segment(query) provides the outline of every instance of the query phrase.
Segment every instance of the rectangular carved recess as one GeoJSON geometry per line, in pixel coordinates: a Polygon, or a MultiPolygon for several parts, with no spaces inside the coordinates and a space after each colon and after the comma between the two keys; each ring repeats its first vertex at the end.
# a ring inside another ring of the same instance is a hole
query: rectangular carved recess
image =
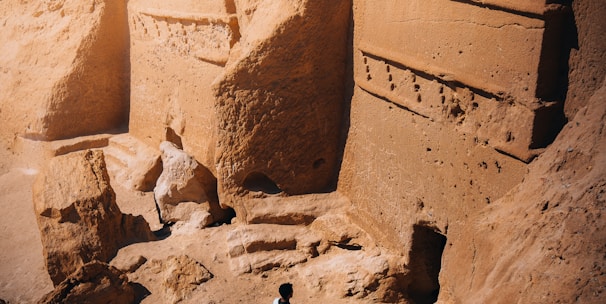
{"type": "MultiPolygon", "coordinates": [[[[553,139],[554,130],[560,130],[562,123],[558,109],[561,105],[561,100],[546,100],[532,89],[535,85],[542,87],[545,59],[547,50],[541,50],[541,41],[534,47],[541,52],[536,54],[539,60],[529,71],[533,69],[539,73],[520,82],[533,81],[529,89],[512,91],[508,82],[501,83],[495,79],[485,79],[472,73],[467,74],[456,67],[457,62],[447,63],[421,58],[416,54],[411,55],[386,43],[367,43],[363,40],[357,44],[354,56],[355,80],[356,85],[367,93],[401,108],[432,120],[453,124],[458,131],[473,135],[477,142],[488,145],[501,152],[527,162],[531,160],[540,152],[540,148],[550,143],[553,139]]],[[[539,14],[539,6],[545,7],[545,4],[516,2],[519,7],[510,5],[509,1],[500,1],[494,0],[487,4],[492,5],[505,20],[512,18],[524,18],[525,22],[535,24],[543,22],[545,18],[539,14]]],[[[478,10],[478,6],[486,7],[476,1],[447,0],[459,8],[466,5],[478,10]]],[[[403,34],[404,40],[399,43],[414,43],[403,34]]],[[[431,37],[425,37],[427,45],[432,45],[431,37]]],[[[532,27],[533,35],[542,28],[532,27]]],[[[542,33],[543,40],[548,39],[547,34],[554,35],[550,33],[542,33]]],[[[560,64],[552,61],[548,64],[555,65],[560,64]]],[[[547,18],[549,22],[557,18],[547,18]]]]}
{"type": "Polygon", "coordinates": [[[135,13],[130,16],[131,30],[135,39],[143,41],[156,41],[168,48],[173,52],[185,56],[192,56],[200,60],[219,65],[224,66],[227,61],[231,48],[239,38],[239,32],[236,15],[232,14],[221,15],[207,14],[194,14],[186,12],[161,10],[150,8],[138,8],[135,13]]]}

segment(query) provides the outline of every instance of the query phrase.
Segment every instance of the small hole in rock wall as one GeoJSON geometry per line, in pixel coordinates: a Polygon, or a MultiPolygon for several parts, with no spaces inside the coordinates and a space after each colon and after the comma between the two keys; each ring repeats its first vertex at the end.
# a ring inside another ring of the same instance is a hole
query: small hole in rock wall
{"type": "Polygon", "coordinates": [[[414,86],[414,90],[415,92],[419,92],[420,88],[420,85],[416,84],[414,86]]]}
{"type": "Polygon", "coordinates": [[[272,180],[266,175],[262,173],[256,172],[251,172],[245,179],[243,183],[244,188],[250,191],[260,191],[269,194],[278,194],[282,191],[273,180],[272,180]]]}

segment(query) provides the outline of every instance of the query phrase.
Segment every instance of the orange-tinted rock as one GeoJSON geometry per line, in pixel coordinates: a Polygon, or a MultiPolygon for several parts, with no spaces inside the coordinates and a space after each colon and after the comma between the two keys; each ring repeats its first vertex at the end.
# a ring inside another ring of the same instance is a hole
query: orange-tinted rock
{"type": "Polygon", "coordinates": [[[442,300],[458,303],[476,302],[489,303],[511,303],[512,299],[521,303],[601,303],[604,299],[606,276],[603,270],[606,266],[605,256],[606,252],[606,220],[603,216],[606,206],[606,129],[606,85],[603,85],[588,103],[563,130],[554,143],[531,165],[524,181],[505,196],[469,220],[469,225],[457,225],[452,234],[452,245],[445,250],[443,270],[440,276],[444,293],[440,296],[442,300]]]}
{"type": "Polygon", "coordinates": [[[283,191],[288,194],[300,194],[327,190],[334,185],[337,166],[340,130],[343,108],[347,29],[350,12],[350,1],[346,0],[324,2],[300,0],[296,1],[267,1],[258,2],[237,49],[232,50],[223,75],[213,84],[218,120],[217,173],[221,203],[236,208],[236,214],[245,214],[236,198],[250,190],[271,193],[283,191]]]}
{"type": "Polygon", "coordinates": [[[58,284],[54,290],[43,297],[38,303],[43,304],[78,303],[100,304],[113,303],[134,303],[136,295],[135,290],[124,273],[113,267],[101,262],[95,260],[81,266],[77,271],[72,274],[59,284],[58,284]]]}
{"type": "Polygon", "coordinates": [[[239,39],[237,20],[231,0],[209,0],[201,1],[191,0],[163,1],[134,0],[128,2],[128,21],[130,33],[130,54],[131,76],[129,133],[145,142],[152,147],[158,147],[161,142],[166,140],[178,143],[181,148],[214,173],[215,168],[214,161],[215,154],[217,121],[214,107],[215,99],[210,85],[222,71],[233,46],[239,39]]]}
{"type": "Polygon", "coordinates": [[[169,142],[164,142],[159,146],[162,154],[163,171],[158,180],[154,189],[154,196],[159,209],[161,218],[165,222],[173,222],[189,219],[190,215],[197,210],[202,211],[209,211],[209,201],[216,202],[216,179],[209,170],[197,162],[194,158],[178,148],[173,144],[169,142]]]}
{"type": "Polygon", "coordinates": [[[164,288],[164,300],[168,303],[177,303],[188,298],[191,293],[200,285],[213,278],[213,274],[203,265],[199,262],[186,255],[170,256],[163,260],[151,260],[153,272],[160,274],[162,281],[162,285],[164,288]]]}
{"type": "Polygon", "coordinates": [[[128,116],[129,67],[128,62],[128,26],[126,22],[126,4],[121,1],[97,1],[63,0],[59,1],[28,3],[9,2],[1,9],[7,13],[3,23],[2,40],[0,64],[3,68],[3,79],[0,83],[0,105],[5,126],[1,132],[2,137],[18,134],[28,138],[40,140],[55,140],[100,133],[126,126],[128,116]]]}
{"type": "Polygon", "coordinates": [[[53,282],[57,285],[73,272],[86,263],[95,260],[107,262],[114,257],[120,247],[134,242],[155,240],[147,222],[140,216],[133,216],[129,214],[122,214],[117,206],[114,192],[110,185],[102,152],[87,150],[53,158],[43,172],[38,177],[33,189],[34,206],[41,234],[47,269],[53,282]]]}
{"type": "Polygon", "coordinates": [[[160,159],[160,154],[158,150],[148,146],[146,144],[129,134],[121,134],[110,137],[108,145],[104,150],[105,159],[107,164],[108,170],[115,184],[119,184],[123,187],[138,191],[152,191],[158,178],[162,171],[162,165],[160,159]]]}

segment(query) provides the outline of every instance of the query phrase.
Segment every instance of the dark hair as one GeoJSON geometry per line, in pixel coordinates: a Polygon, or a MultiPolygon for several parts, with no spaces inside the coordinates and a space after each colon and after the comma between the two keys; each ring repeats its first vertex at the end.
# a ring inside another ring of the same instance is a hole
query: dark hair
{"type": "Polygon", "coordinates": [[[282,298],[287,299],[291,297],[293,293],[293,285],[290,283],[285,283],[279,286],[279,292],[282,298]]]}

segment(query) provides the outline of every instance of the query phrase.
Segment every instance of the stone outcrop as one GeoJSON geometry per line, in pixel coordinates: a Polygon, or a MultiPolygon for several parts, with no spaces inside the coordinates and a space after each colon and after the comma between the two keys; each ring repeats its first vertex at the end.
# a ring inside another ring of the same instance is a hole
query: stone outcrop
{"type": "Polygon", "coordinates": [[[396,303],[402,300],[402,286],[407,281],[405,277],[406,271],[401,265],[403,261],[397,257],[383,255],[379,252],[342,251],[337,255],[318,258],[315,262],[302,270],[299,275],[309,288],[318,292],[324,292],[339,298],[352,298],[361,301],[366,299],[384,303],[396,303]]]}
{"type": "Polygon", "coordinates": [[[128,1],[128,22],[130,33],[130,53],[131,75],[129,133],[155,148],[164,140],[175,142],[214,174],[217,125],[215,110],[215,99],[210,85],[221,73],[234,45],[239,40],[240,34],[232,0],[182,0],[178,1],[140,0],[128,1]]]}
{"type": "MultiPolygon", "coordinates": [[[[196,159],[176,147],[173,143],[164,141],[160,146],[162,158],[163,171],[157,181],[154,191],[154,195],[161,217],[164,222],[170,222],[185,221],[189,220],[192,215],[197,214],[196,218],[201,216],[199,213],[211,215],[215,213],[217,220],[223,219],[224,212],[218,206],[216,190],[216,179],[208,169],[197,162],[196,159]]],[[[206,226],[216,220],[211,216],[204,220],[206,226]]]]}
{"type": "Polygon", "coordinates": [[[128,189],[139,191],[152,191],[162,171],[162,165],[159,151],[148,146],[144,143],[136,138],[128,134],[121,134],[113,136],[109,139],[107,147],[104,148],[104,153],[107,165],[108,171],[115,185],[119,185],[128,189]]]}
{"type": "Polygon", "coordinates": [[[58,284],[54,290],[43,297],[38,303],[43,304],[78,303],[100,304],[115,303],[134,303],[136,297],[135,288],[130,284],[127,276],[117,269],[105,263],[94,260],[83,265],[75,272],[58,284]]]}
{"type": "Polygon", "coordinates": [[[179,256],[170,256],[163,260],[151,260],[152,272],[160,274],[163,286],[165,291],[164,296],[166,303],[177,303],[187,298],[193,290],[203,283],[213,278],[213,274],[209,272],[204,265],[186,255],[179,256]]]}
{"type": "Polygon", "coordinates": [[[47,269],[54,284],[58,284],[85,263],[95,260],[107,262],[114,256],[119,248],[130,243],[155,239],[147,223],[142,216],[133,216],[129,214],[122,214],[116,203],[116,197],[110,185],[102,151],[87,150],[56,157],[50,160],[46,169],[40,174],[35,183],[33,193],[34,206],[41,234],[47,269]]]}
{"type": "Polygon", "coordinates": [[[237,215],[246,213],[238,199],[246,191],[261,191],[267,193],[285,192],[290,195],[324,191],[334,185],[337,166],[341,119],[343,112],[347,31],[351,2],[347,0],[323,2],[302,0],[292,1],[248,1],[249,15],[240,15],[238,20],[248,20],[239,43],[231,52],[224,71],[213,85],[216,103],[218,130],[216,157],[220,199],[222,204],[234,208],[237,215]]]}
{"type": "Polygon", "coordinates": [[[602,215],[606,207],[606,128],[606,82],[588,103],[563,130],[554,143],[532,164],[524,181],[505,196],[469,220],[470,225],[464,225],[452,233],[457,239],[453,246],[446,249],[443,270],[440,276],[444,292],[440,294],[440,299],[457,303],[475,302],[508,303],[513,299],[521,303],[554,303],[561,302],[598,303],[603,301],[606,261],[604,260],[606,239],[606,221],[602,215]]]}
{"type": "Polygon", "coordinates": [[[0,48],[3,55],[0,64],[3,68],[3,79],[0,83],[0,99],[1,117],[5,124],[0,137],[4,138],[18,135],[37,140],[54,140],[99,133],[125,127],[128,117],[129,66],[128,61],[128,29],[126,21],[126,6],[123,1],[105,0],[86,1],[76,0],[57,0],[32,3],[20,2],[3,3],[1,7],[3,28],[0,40],[4,42],[0,48]]]}
{"type": "MultiPolygon", "coordinates": [[[[553,1],[517,0],[419,0],[397,1],[344,0],[324,1],[302,0],[58,0],[54,1],[0,1],[0,160],[0,173],[25,164],[28,174],[53,157],[35,185],[34,199],[48,271],[59,288],[50,298],[65,296],[70,286],[89,293],[128,285],[114,269],[85,263],[96,259],[107,263],[122,245],[154,238],[142,218],[122,214],[115,201],[101,153],[81,150],[103,148],[111,181],[133,191],[153,191],[162,220],[167,240],[158,251],[136,251],[159,243],[131,246],[138,255],[111,262],[135,280],[148,280],[155,302],[196,301],[221,280],[196,288],[213,275],[197,261],[212,262],[216,275],[259,282],[274,276],[298,280],[307,292],[370,302],[510,303],[604,302],[604,194],[606,186],[604,119],[606,60],[606,7],[601,0],[553,1]],[[79,283],[93,267],[106,277],[97,283],[79,283]],[[181,256],[147,262],[168,252],[181,256]]],[[[10,302],[30,299],[15,297],[17,286],[28,279],[10,280],[20,266],[10,265],[14,271],[0,271],[0,291],[10,302]]],[[[150,218],[155,216],[151,193],[132,192],[134,199],[118,201],[150,218]]],[[[17,258],[13,255],[0,259],[0,270],[17,258]]],[[[6,196],[2,206],[14,207],[13,196],[6,196]]]]}
{"type": "Polygon", "coordinates": [[[567,118],[572,118],[578,110],[586,106],[593,93],[600,88],[601,82],[606,76],[606,54],[604,51],[606,48],[606,40],[598,38],[602,35],[602,29],[606,28],[606,8],[600,0],[585,0],[583,1],[572,1],[572,8],[574,15],[567,20],[568,26],[563,33],[563,38],[568,45],[570,54],[567,93],[564,108],[567,118]]]}
{"type": "Polygon", "coordinates": [[[385,99],[421,115],[436,120],[443,120],[464,132],[472,134],[492,147],[527,162],[544,147],[551,142],[564,123],[562,88],[566,85],[556,74],[566,66],[565,46],[562,37],[571,10],[566,6],[538,4],[532,6],[500,0],[494,2],[487,11],[480,2],[434,0],[426,1],[417,0],[402,4],[400,9],[393,9],[389,3],[374,4],[358,1],[363,9],[358,16],[361,22],[356,24],[354,60],[356,85],[366,92],[385,99]],[[419,43],[419,33],[425,38],[419,43]]]}

